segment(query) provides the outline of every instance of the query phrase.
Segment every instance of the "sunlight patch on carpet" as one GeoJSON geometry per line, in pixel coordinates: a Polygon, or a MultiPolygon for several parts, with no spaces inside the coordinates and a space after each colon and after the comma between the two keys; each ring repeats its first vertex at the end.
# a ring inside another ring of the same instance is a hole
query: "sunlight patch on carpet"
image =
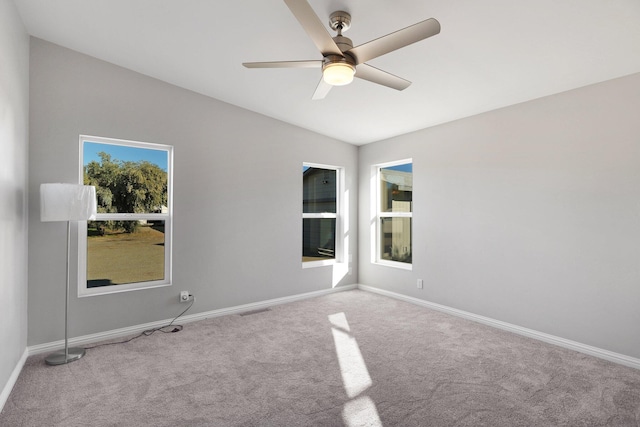
{"type": "Polygon", "coordinates": [[[377,411],[376,406],[372,399],[368,396],[362,396],[346,403],[342,413],[343,419],[348,427],[383,427],[377,411]]]}
{"type": "Polygon", "coordinates": [[[373,383],[355,337],[352,335],[348,322],[344,313],[337,313],[329,316],[329,320],[332,325],[332,332],[344,387],[347,395],[351,400],[344,405],[342,416],[347,426],[369,426],[373,427],[382,426],[375,404],[371,398],[363,394],[373,383]]]}

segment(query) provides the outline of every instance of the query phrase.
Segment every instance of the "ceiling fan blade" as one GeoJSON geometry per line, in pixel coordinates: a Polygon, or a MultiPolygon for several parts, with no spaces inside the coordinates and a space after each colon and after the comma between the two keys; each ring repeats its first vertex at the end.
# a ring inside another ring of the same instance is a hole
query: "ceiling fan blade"
{"type": "Polygon", "coordinates": [[[321,68],[323,61],[321,60],[305,60],[301,61],[282,61],[260,62],[246,62],[241,64],[247,68],[321,68]]]}
{"type": "Polygon", "coordinates": [[[331,54],[343,56],[343,54],[331,36],[322,22],[315,13],[312,8],[306,0],[284,0],[284,1],[318,49],[324,56],[331,54]]]}
{"type": "Polygon", "coordinates": [[[359,64],[356,69],[355,77],[385,86],[398,90],[403,90],[410,86],[411,82],[367,64],[359,64]]]}
{"type": "Polygon", "coordinates": [[[324,99],[329,92],[333,86],[325,82],[323,78],[321,78],[320,82],[319,82],[315,91],[312,97],[312,100],[319,100],[324,99]]]}
{"type": "Polygon", "coordinates": [[[355,47],[347,51],[355,59],[357,64],[360,64],[382,55],[409,45],[440,33],[440,24],[434,17],[426,20],[371,41],[355,47]]]}

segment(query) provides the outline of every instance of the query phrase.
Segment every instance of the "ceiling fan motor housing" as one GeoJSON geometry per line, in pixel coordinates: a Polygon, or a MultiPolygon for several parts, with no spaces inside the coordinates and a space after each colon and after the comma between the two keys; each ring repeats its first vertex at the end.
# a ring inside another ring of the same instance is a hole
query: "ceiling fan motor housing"
{"type": "Polygon", "coordinates": [[[332,38],[336,44],[342,52],[345,52],[353,48],[353,44],[351,40],[351,39],[348,38],[341,35],[336,36],[332,38]]]}
{"type": "Polygon", "coordinates": [[[351,25],[351,16],[348,12],[342,11],[336,11],[330,14],[329,20],[329,24],[332,29],[336,31],[341,35],[341,32],[347,31],[351,25]]]}
{"type": "Polygon", "coordinates": [[[356,65],[354,60],[348,55],[341,56],[337,55],[328,55],[324,57],[323,64],[323,70],[327,66],[331,64],[345,64],[355,69],[356,65]]]}

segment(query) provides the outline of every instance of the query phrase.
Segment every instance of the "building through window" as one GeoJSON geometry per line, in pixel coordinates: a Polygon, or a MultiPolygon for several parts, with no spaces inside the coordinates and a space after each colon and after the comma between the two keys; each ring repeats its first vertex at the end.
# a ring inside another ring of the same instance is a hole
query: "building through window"
{"type": "Polygon", "coordinates": [[[339,227],[339,200],[338,196],[339,178],[339,170],[334,167],[303,164],[303,223],[302,260],[306,266],[327,264],[336,260],[338,248],[336,242],[336,234],[339,227]]]}
{"type": "Polygon", "coordinates": [[[377,251],[376,262],[393,265],[406,268],[410,268],[412,261],[412,197],[413,187],[412,164],[410,160],[377,166],[378,185],[377,222],[377,251]]]}
{"type": "Polygon", "coordinates": [[[83,296],[116,292],[167,285],[171,284],[172,169],[172,146],[85,136],[81,136],[80,143],[82,179],[84,185],[95,185],[98,205],[98,212],[95,221],[88,221],[79,230],[79,295],[83,296]]]}

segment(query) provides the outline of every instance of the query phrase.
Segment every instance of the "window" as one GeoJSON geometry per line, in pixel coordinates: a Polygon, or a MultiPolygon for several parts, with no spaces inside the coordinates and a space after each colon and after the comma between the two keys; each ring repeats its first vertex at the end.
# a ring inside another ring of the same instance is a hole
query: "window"
{"type": "Polygon", "coordinates": [[[411,268],[412,258],[412,195],[413,185],[411,160],[396,162],[377,166],[377,172],[378,192],[376,213],[377,221],[377,238],[373,239],[376,243],[376,254],[375,262],[409,269],[411,268]]]}
{"type": "Polygon", "coordinates": [[[95,185],[99,212],[94,221],[81,222],[79,226],[79,297],[170,285],[171,281],[172,178],[172,146],[85,136],[80,136],[81,180],[86,185],[95,185]]]}
{"type": "Polygon", "coordinates": [[[302,259],[304,267],[332,264],[336,261],[339,248],[336,244],[337,229],[339,228],[339,184],[340,174],[338,168],[327,166],[308,164],[303,164],[303,208],[302,220],[303,224],[302,259]]]}

